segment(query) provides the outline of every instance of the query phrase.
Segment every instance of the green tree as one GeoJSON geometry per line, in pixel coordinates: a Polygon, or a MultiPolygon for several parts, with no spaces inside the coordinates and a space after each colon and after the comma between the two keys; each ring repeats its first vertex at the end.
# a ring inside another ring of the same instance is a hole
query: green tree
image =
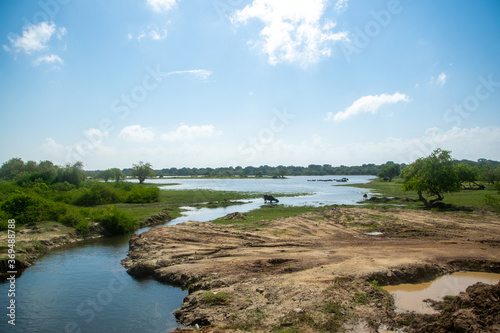
{"type": "Polygon", "coordinates": [[[8,161],[2,164],[2,166],[0,169],[0,178],[2,178],[10,180],[14,179],[15,177],[23,172],[25,167],[24,161],[20,158],[13,158],[8,161]]]}
{"type": "Polygon", "coordinates": [[[120,169],[116,168],[113,168],[109,170],[112,170],[114,174],[114,178],[116,182],[118,182],[125,177],[124,176],[124,175],[120,169]]]}
{"type": "Polygon", "coordinates": [[[500,181],[500,167],[495,168],[491,167],[486,167],[481,176],[481,179],[486,182],[494,185],[495,183],[500,181]]]}
{"type": "Polygon", "coordinates": [[[387,178],[389,182],[395,177],[399,176],[400,174],[400,166],[399,164],[389,163],[385,163],[387,164],[383,165],[380,171],[377,176],[381,178],[386,179],[387,178]]]}
{"type": "Polygon", "coordinates": [[[65,181],[78,187],[80,186],[81,182],[86,179],[86,173],[83,169],[83,162],[79,161],[72,165],[68,163],[65,167],[57,170],[57,176],[58,182],[63,182],[65,181]]]}
{"type": "Polygon", "coordinates": [[[100,171],[99,172],[97,175],[98,178],[102,179],[106,182],[108,182],[108,180],[113,178],[115,177],[115,173],[112,169],[109,169],[100,171]]]}
{"type": "Polygon", "coordinates": [[[479,171],[477,167],[470,165],[466,163],[463,162],[457,165],[456,164],[456,168],[460,182],[461,182],[464,189],[466,188],[465,184],[463,183],[468,183],[470,188],[472,183],[473,184],[479,188],[484,190],[485,186],[483,185],[477,184],[476,181],[478,180],[479,176],[479,171]]]}
{"type": "Polygon", "coordinates": [[[148,162],[147,164],[141,161],[137,164],[133,164],[131,175],[131,176],[135,177],[139,180],[140,184],[143,184],[146,179],[150,177],[154,177],[155,173],[153,169],[152,170],[152,165],[148,162]]]}
{"type": "Polygon", "coordinates": [[[455,192],[460,191],[460,181],[457,170],[454,165],[449,151],[436,149],[427,157],[418,159],[407,167],[402,171],[403,181],[403,190],[408,191],[413,190],[417,192],[420,200],[424,203],[425,207],[430,208],[437,206],[442,202],[445,193],[455,192]],[[434,198],[428,200],[422,195],[425,194],[434,198]]]}

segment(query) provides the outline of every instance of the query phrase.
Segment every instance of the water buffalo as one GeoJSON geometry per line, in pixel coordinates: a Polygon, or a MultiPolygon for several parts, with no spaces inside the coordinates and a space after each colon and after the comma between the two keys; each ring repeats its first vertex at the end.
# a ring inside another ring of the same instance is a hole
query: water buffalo
{"type": "Polygon", "coordinates": [[[280,201],[274,197],[270,195],[264,195],[264,198],[265,204],[268,200],[270,203],[274,202],[278,203],[280,201]]]}

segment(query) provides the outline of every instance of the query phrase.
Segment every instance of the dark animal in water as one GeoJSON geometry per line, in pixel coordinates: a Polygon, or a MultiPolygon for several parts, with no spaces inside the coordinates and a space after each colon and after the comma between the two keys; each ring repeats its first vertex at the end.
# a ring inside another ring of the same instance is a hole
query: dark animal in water
{"type": "Polygon", "coordinates": [[[272,203],[273,202],[279,203],[278,202],[280,201],[274,197],[270,195],[264,195],[264,199],[265,203],[268,201],[272,203]]]}
{"type": "Polygon", "coordinates": [[[368,197],[369,196],[365,193],[363,196],[363,198],[367,199],[368,197]]]}

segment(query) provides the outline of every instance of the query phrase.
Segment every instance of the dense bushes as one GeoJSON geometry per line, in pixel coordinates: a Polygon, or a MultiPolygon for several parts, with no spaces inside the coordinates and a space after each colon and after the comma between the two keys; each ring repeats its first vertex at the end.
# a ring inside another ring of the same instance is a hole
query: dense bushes
{"type": "Polygon", "coordinates": [[[85,192],[79,197],[75,201],[75,205],[80,206],[87,206],[85,207],[107,204],[117,203],[122,201],[119,191],[111,186],[105,184],[97,183],[85,192]]]}
{"type": "Polygon", "coordinates": [[[160,190],[156,187],[147,187],[139,185],[140,186],[134,186],[131,191],[128,195],[125,201],[128,203],[145,203],[158,202],[160,195],[160,190]]]}
{"type": "Polygon", "coordinates": [[[23,224],[32,222],[47,221],[58,221],[66,212],[66,206],[46,200],[38,198],[22,193],[18,193],[11,196],[0,205],[0,209],[7,214],[9,218],[16,219],[16,223],[23,224]]]}
{"type": "Polygon", "coordinates": [[[131,216],[119,210],[113,206],[109,206],[98,210],[93,213],[93,220],[100,223],[105,229],[108,233],[113,234],[118,234],[122,233],[131,232],[136,229],[139,225],[139,221],[131,216]]]}
{"type": "Polygon", "coordinates": [[[159,201],[160,191],[157,187],[147,187],[143,185],[127,183],[110,184],[102,183],[95,183],[90,188],[85,190],[81,195],[74,200],[74,204],[78,206],[83,206],[87,207],[101,205],[118,203],[122,202],[131,203],[150,203],[159,201]]]}

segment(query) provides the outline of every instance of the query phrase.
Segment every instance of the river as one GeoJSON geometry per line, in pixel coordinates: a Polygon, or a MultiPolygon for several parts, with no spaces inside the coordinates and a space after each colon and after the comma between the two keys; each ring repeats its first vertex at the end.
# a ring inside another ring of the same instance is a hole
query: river
{"type": "MultiPolygon", "coordinates": [[[[0,324],[0,332],[171,332],[177,325],[172,312],[179,308],[188,291],[162,284],[151,279],[136,279],[128,275],[119,262],[127,256],[129,234],[120,236],[90,240],[65,246],[52,251],[41,257],[16,280],[15,288],[16,326],[8,325],[7,308],[9,300],[8,294],[10,285],[4,281],[0,286],[0,308],[4,310],[0,324]]],[[[174,182],[180,185],[168,186],[168,189],[209,189],[277,193],[311,193],[311,195],[294,197],[282,197],[279,202],[288,205],[310,205],[319,206],[331,204],[354,204],[361,199],[366,190],[343,186],[331,186],[344,183],[313,181],[309,180],[342,178],[340,176],[304,176],[284,179],[229,179],[225,180],[203,179],[174,179],[152,180],[159,183],[174,182]]],[[[263,204],[263,199],[247,200],[247,204],[211,209],[188,209],[183,215],[167,224],[178,224],[189,220],[208,221],[233,212],[246,212],[256,208],[263,204]]],[[[351,180],[346,184],[365,183],[374,177],[366,176],[347,176],[351,180]]],[[[135,233],[140,233],[150,228],[143,228],[135,233]]]]}

